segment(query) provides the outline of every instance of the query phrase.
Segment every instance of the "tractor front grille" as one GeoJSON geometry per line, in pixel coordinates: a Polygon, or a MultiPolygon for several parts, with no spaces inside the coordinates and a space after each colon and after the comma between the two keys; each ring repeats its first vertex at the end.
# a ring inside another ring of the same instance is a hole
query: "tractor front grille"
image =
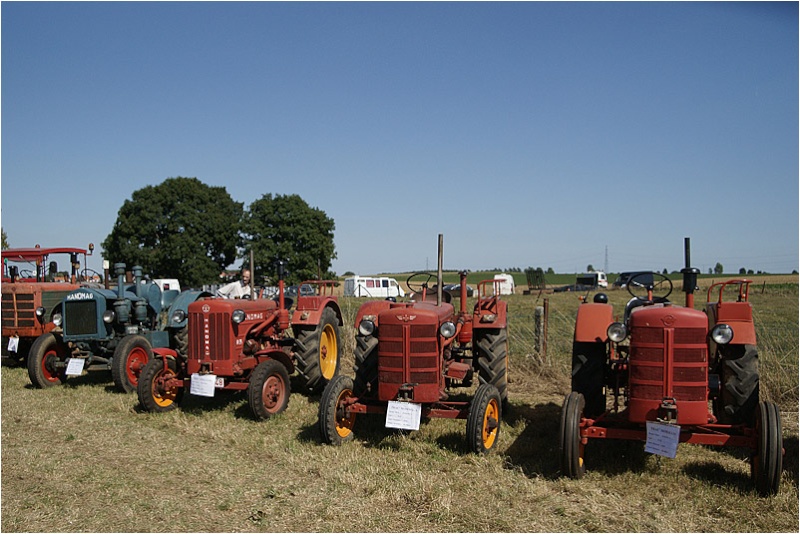
{"type": "Polygon", "coordinates": [[[188,358],[195,360],[223,360],[228,359],[229,346],[231,342],[231,314],[227,312],[212,313],[189,313],[189,337],[188,358]]]}
{"type": "Polygon", "coordinates": [[[7,328],[33,327],[36,323],[35,312],[34,295],[22,293],[2,293],[2,327],[7,328]]]}
{"type": "Polygon", "coordinates": [[[97,335],[97,303],[93,300],[81,301],[65,302],[64,307],[64,335],[71,336],[97,335]]]}

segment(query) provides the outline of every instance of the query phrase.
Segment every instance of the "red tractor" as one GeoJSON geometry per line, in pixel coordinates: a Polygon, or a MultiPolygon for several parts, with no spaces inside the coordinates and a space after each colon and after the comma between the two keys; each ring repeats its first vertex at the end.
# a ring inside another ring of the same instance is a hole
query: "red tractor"
{"type": "Polygon", "coordinates": [[[412,302],[374,301],[363,304],[356,315],[355,379],[342,375],[333,379],[323,391],[319,409],[319,428],[324,441],[336,445],[354,439],[353,429],[358,414],[385,414],[387,427],[410,430],[417,429],[422,417],[467,419],[467,438],[471,451],[484,454],[495,445],[499,432],[502,410],[507,401],[508,340],[507,327],[507,304],[499,299],[498,280],[485,280],[478,284],[479,297],[471,315],[466,310],[466,272],[462,272],[460,282],[460,311],[456,312],[443,293],[440,272],[435,299],[427,284],[435,277],[428,273],[414,273],[406,282],[414,294],[412,302]],[[470,402],[451,399],[451,388],[470,386],[476,373],[480,384],[470,402]]]}
{"type": "Polygon", "coordinates": [[[319,390],[340,371],[339,339],[342,316],[337,300],[333,295],[334,281],[318,280],[302,282],[316,288],[314,295],[298,295],[296,308],[290,313],[292,301],[284,296],[283,265],[279,264],[279,291],[277,299],[205,299],[194,302],[188,308],[188,346],[184,354],[170,349],[153,349],[155,358],[146,364],[139,377],[138,390],[139,401],[146,410],[153,412],[169,411],[179,404],[186,389],[191,393],[211,397],[216,390],[247,390],[250,407],[256,419],[266,419],[285,410],[290,396],[289,376],[296,370],[307,388],[312,391],[319,390]]]}
{"type": "Polygon", "coordinates": [[[768,495],[778,492],[783,456],[780,413],[775,403],[759,400],[758,358],[752,308],[748,298],[750,280],[736,279],[714,284],[708,289],[706,310],[694,310],[694,296],[699,270],[690,267],[689,238],[685,242],[686,267],[682,269],[685,306],[674,305],[668,300],[673,284],[666,276],[655,273],[638,273],[626,285],[632,297],[625,307],[622,320],[615,323],[613,309],[602,292],[579,307],[575,328],[572,365],[572,391],[565,399],[561,412],[560,442],[562,474],[579,479],[585,472],[584,449],[590,439],[643,440],[646,451],[674,458],[679,443],[742,447],[751,449],[751,475],[759,494],[768,495]],[[726,294],[735,293],[735,300],[723,300],[726,294]],[[610,407],[606,393],[611,392],[610,407]]]}

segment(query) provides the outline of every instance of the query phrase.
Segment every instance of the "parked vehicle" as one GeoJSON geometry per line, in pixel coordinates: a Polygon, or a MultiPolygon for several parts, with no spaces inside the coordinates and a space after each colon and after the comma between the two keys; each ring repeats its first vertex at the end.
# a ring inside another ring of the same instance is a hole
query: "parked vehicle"
{"type": "Polygon", "coordinates": [[[340,330],[342,315],[336,298],[333,294],[334,280],[312,280],[303,282],[299,287],[316,287],[313,296],[301,291],[294,310],[290,310],[291,300],[285,297],[283,264],[279,263],[278,299],[233,300],[212,298],[196,301],[189,305],[187,313],[176,312],[176,319],[188,320],[188,343],[186,352],[165,348],[154,348],[154,358],[143,368],[138,387],[138,397],[142,407],[149,412],[164,412],[174,409],[181,403],[184,393],[213,397],[217,390],[247,390],[250,407],[255,418],[266,419],[285,410],[290,398],[289,376],[296,372],[309,392],[319,390],[338,374],[340,365],[340,330]]]}
{"type": "Polygon", "coordinates": [[[606,273],[599,271],[595,271],[581,274],[576,277],[576,285],[587,286],[594,288],[600,287],[601,288],[608,288],[608,282],[606,273]]]}
{"type": "Polygon", "coordinates": [[[109,371],[116,387],[123,392],[135,391],[141,369],[152,356],[153,347],[173,347],[176,351],[185,350],[185,321],[175,321],[171,319],[176,311],[185,310],[189,303],[208,294],[200,291],[161,290],[157,284],[143,279],[141,266],[132,267],[133,283],[126,283],[125,263],[113,265],[118,279],[116,290],[82,287],[67,294],[52,317],[53,328],[36,339],[31,348],[27,366],[30,380],[35,387],[44,388],[62,384],[71,376],[78,376],[90,371],[109,371]]]}
{"type": "MultiPolygon", "coordinates": [[[[407,280],[408,287],[418,298],[412,302],[370,301],[361,306],[356,317],[355,379],[340,375],[329,383],[322,394],[319,409],[319,429],[325,442],[337,445],[353,439],[356,419],[366,414],[385,415],[387,427],[417,430],[422,418],[435,417],[467,420],[467,440],[472,451],[485,454],[495,445],[499,434],[502,411],[507,402],[508,357],[507,304],[499,298],[501,280],[484,280],[478,284],[478,300],[471,314],[466,311],[466,272],[461,272],[460,311],[442,299],[443,291],[433,296],[428,282],[438,278],[430,273],[413,273],[407,280]],[[479,384],[470,401],[451,399],[454,389],[471,387],[476,374],[479,384]]],[[[442,288],[440,270],[437,287],[442,288]]]]}
{"type": "Polygon", "coordinates": [[[88,249],[68,247],[49,247],[13,248],[2,250],[3,269],[2,280],[2,359],[15,363],[24,363],[33,342],[41,335],[53,329],[52,318],[60,309],[63,298],[86,281],[86,274],[95,273],[86,267],[86,257],[92,254],[94,246],[89,244],[88,249]]]}
{"type": "Polygon", "coordinates": [[[636,271],[632,272],[621,272],[613,284],[613,287],[621,288],[625,288],[631,279],[635,276],[637,277],[637,282],[644,285],[653,284],[653,279],[651,271],[636,271]]]}
{"type": "Polygon", "coordinates": [[[500,295],[511,295],[515,293],[515,282],[513,276],[509,274],[503,273],[498,274],[494,275],[494,280],[498,281],[499,283],[497,287],[500,295]]]}
{"type": "Polygon", "coordinates": [[[767,495],[778,492],[783,458],[781,423],[778,407],[772,402],[759,400],[758,352],[751,305],[748,301],[750,279],[732,279],[709,286],[705,311],[693,309],[698,270],[690,266],[689,238],[685,243],[686,267],[682,269],[685,306],[674,305],[668,298],[672,291],[672,283],[664,274],[640,273],[628,278],[626,286],[632,297],[625,307],[621,322],[614,321],[614,310],[602,292],[579,307],[574,332],[571,393],[566,397],[561,411],[560,443],[562,474],[578,479],[586,472],[585,447],[592,439],[618,439],[643,441],[647,451],[674,458],[679,443],[742,447],[750,450],[751,476],[759,493],[767,495]],[[724,298],[732,289],[735,295],[732,301],[724,298]]]}
{"type": "Polygon", "coordinates": [[[353,276],[344,280],[344,296],[367,297],[375,298],[404,297],[405,293],[398,283],[395,278],[381,277],[375,277],[353,276]]]}

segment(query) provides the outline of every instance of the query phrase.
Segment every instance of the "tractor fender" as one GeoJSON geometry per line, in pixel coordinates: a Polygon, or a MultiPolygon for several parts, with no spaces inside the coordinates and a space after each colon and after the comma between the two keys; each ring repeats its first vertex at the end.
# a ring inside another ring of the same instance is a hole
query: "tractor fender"
{"type": "Polygon", "coordinates": [[[493,308],[488,315],[494,315],[495,319],[489,322],[486,318],[488,310],[480,310],[480,303],[476,304],[476,309],[473,317],[472,324],[473,330],[490,329],[502,329],[507,327],[507,302],[498,299],[495,303],[493,308]]]}
{"type": "Polygon", "coordinates": [[[343,325],[342,313],[337,301],[332,298],[323,298],[315,309],[296,309],[293,313],[291,322],[293,327],[300,326],[314,326],[320,324],[322,313],[326,308],[332,309],[337,317],[339,326],[343,325]]]}
{"type": "Polygon", "coordinates": [[[362,304],[357,313],[355,320],[355,328],[357,330],[360,323],[364,316],[370,315],[375,317],[374,323],[378,326],[377,319],[381,312],[387,310],[392,306],[392,302],[388,300],[379,300],[377,301],[369,301],[362,304]]]}
{"type": "Polygon", "coordinates": [[[214,296],[210,292],[198,290],[188,290],[179,294],[175,299],[169,308],[168,314],[167,325],[168,328],[182,328],[188,324],[188,308],[190,304],[202,298],[210,297],[214,296]],[[186,316],[183,320],[178,322],[173,320],[173,313],[179,310],[186,312],[186,316]]]}
{"type": "Polygon", "coordinates": [[[290,375],[295,371],[294,363],[292,357],[283,351],[276,349],[263,351],[254,354],[259,364],[267,359],[271,359],[280,362],[287,370],[290,375]]]}
{"type": "Polygon", "coordinates": [[[608,327],[613,321],[613,306],[608,304],[594,302],[581,304],[578,309],[575,326],[574,341],[579,342],[600,342],[604,343],[608,341],[607,331],[608,327]]]}
{"type": "Polygon", "coordinates": [[[152,349],[155,358],[169,358],[174,360],[178,360],[178,352],[172,349],[165,347],[153,347],[152,349]]]}

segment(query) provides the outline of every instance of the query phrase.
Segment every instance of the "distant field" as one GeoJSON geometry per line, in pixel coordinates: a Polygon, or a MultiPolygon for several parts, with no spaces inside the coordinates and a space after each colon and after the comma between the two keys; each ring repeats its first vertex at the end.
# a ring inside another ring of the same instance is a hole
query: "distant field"
{"type": "MultiPolygon", "coordinates": [[[[252,420],[244,394],[222,394],[211,400],[188,396],[182,409],[166,414],[143,414],[134,395],[114,393],[110,377],[99,374],[69,380],[66,386],[45,390],[31,389],[25,369],[2,367],[2,531],[195,532],[581,532],[592,531],[669,532],[797,532],[798,521],[798,285],[768,282],[751,295],[758,330],[762,396],[778,403],[783,421],[784,471],[778,496],[760,499],[752,489],[746,452],[682,444],[674,461],[644,454],[639,443],[591,443],[587,448],[587,475],[579,482],[559,477],[558,436],[560,405],[569,389],[571,337],[579,294],[570,293],[509,296],[510,402],[496,450],[484,458],[467,452],[464,421],[434,419],[408,435],[385,430],[379,417],[358,419],[355,441],[340,447],[321,445],[317,425],[318,397],[294,392],[287,412],[265,423],[252,420]],[[533,340],[533,313],[546,299],[550,314],[547,355],[536,352],[533,340]]],[[[344,373],[352,374],[353,320],[361,299],[343,298],[344,373]]],[[[627,291],[609,291],[609,300],[617,306],[627,301],[627,291]]]]}

